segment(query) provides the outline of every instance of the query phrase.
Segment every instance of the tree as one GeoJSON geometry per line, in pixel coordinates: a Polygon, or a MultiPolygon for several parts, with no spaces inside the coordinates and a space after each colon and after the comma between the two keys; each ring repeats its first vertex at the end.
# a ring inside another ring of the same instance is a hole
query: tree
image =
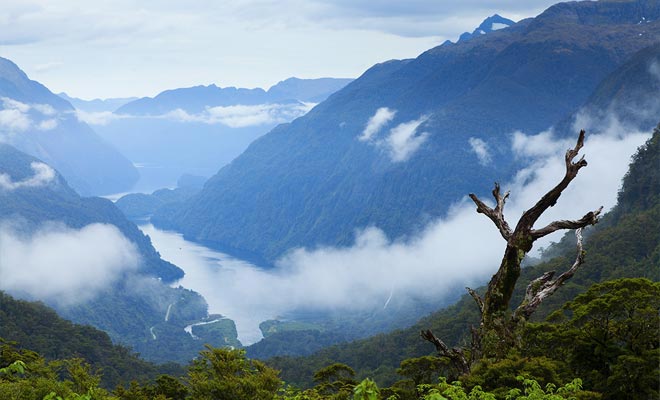
{"type": "Polygon", "coordinates": [[[202,400],[231,400],[274,399],[282,384],[278,376],[278,372],[259,361],[246,359],[244,350],[220,348],[213,348],[207,345],[207,349],[200,352],[200,357],[194,360],[189,370],[188,378],[189,386],[189,392],[192,398],[202,400]]]}
{"type": "Polygon", "coordinates": [[[579,160],[574,161],[583,145],[585,132],[581,130],[574,148],[567,150],[565,157],[566,172],[562,180],[542,197],[537,203],[523,214],[513,230],[504,217],[504,208],[509,192],[502,195],[497,182],[492,192],[495,202],[495,207],[489,207],[474,194],[469,195],[477,207],[477,212],[486,215],[495,225],[506,242],[506,248],[499,268],[490,281],[483,298],[472,289],[466,288],[478,305],[481,315],[479,328],[472,328],[472,345],[469,353],[460,348],[450,348],[429,330],[421,331],[421,337],[434,344],[439,355],[449,358],[454,368],[461,374],[469,373],[474,362],[482,358],[502,359],[511,348],[515,348],[520,345],[519,329],[543,301],[571,278],[584,261],[581,232],[582,228],[597,223],[602,208],[587,213],[580,220],[563,220],[555,221],[542,228],[535,229],[534,225],[546,210],[555,205],[562,193],[587,163],[583,155],[579,160]],[[571,268],[554,279],[555,272],[551,271],[532,281],[528,286],[523,301],[512,313],[510,309],[510,301],[521,270],[521,262],[532,247],[535,241],[551,233],[565,229],[576,229],[577,243],[577,257],[571,268]]]}

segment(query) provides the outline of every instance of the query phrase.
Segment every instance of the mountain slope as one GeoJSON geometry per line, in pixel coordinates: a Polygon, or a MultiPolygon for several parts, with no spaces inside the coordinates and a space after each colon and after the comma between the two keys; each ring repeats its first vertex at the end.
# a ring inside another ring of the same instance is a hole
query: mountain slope
{"type": "Polygon", "coordinates": [[[207,182],[203,191],[178,211],[157,214],[151,219],[157,225],[178,230],[193,239],[261,253],[272,262],[292,247],[351,244],[355,230],[377,225],[392,238],[413,234],[429,220],[442,216],[451,204],[475,187],[489,187],[491,181],[506,179],[519,167],[511,155],[510,134],[517,130],[534,134],[565,118],[586,101],[599,83],[637,51],[656,42],[660,29],[658,2],[640,0],[567,3],[555,5],[536,18],[455,44],[447,43],[426,52],[414,60],[392,61],[374,66],[355,81],[292,123],[279,126],[256,141],[241,155],[207,182]],[[654,22],[637,24],[643,17],[654,22]]]}
{"type": "MultiPolygon", "coordinates": [[[[42,300],[57,310],[60,315],[77,323],[89,324],[107,332],[114,341],[130,346],[148,360],[188,362],[203,346],[184,330],[187,325],[207,319],[207,304],[199,294],[179,287],[174,289],[168,285],[183,277],[183,271],[174,265],[161,259],[146,236],[109,200],[100,198],[81,198],[67,184],[63,177],[44,163],[5,144],[0,144],[0,289],[27,300],[42,300]]],[[[216,331],[201,336],[205,342],[221,345],[227,340],[236,340],[237,332],[226,329],[219,336],[216,331]]]]}
{"type": "MultiPolygon", "coordinates": [[[[113,388],[120,384],[126,384],[133,380],[141,381],[154,378],[160,373],[171,372],[179,372],[177,366],[157,367],[139,358],[125,347],[113,345],[107,334],[89,326],[77,325],[61,318],[51,309],[40,303],[17,300],[0,291],[0,338],[17,343],[16,347],[20,349],[28,349],[39,353],[49,360],[80,357],[85,359],[94,369],[103,368],[102,383],[104,387],[113,388]]],[[[0,347],[6,345],[0,341],[0,347]]]]}
{"type": "Polygon", "coordinates": [[[128,160],[103,140],[86,124],[78,121],[73,108],[68,102],[54,94],[41,84],[32,80],[12,62],[0,57],[0,141],[9,143],[27,153],[37,157],[53,166],[61,172],[78,192],[86,194],[107,194],[128,190],[138,178],[137,172],[128,160]]]}
{"type": "MultiPolygon", "coordinates": [[[[652,137],[634,158],[629,171],[624,179],[617,206],[592,229],[585,241],[586,263],[567,284],[545,301],[534,316],[538,321],[595,283],[623,277],[644,277],[660,282],[660,173],[660,125],[657,125],[652,137]]],[[[312,356],[296,358],[280,357],[271,359],[269,363],[276,368],[282,370],[282,377],[287,382],[304,386],[311,386],[314,371],[334,362],[346,363],[358,372],[358,377],[373,377],[381,385],[389,385],[401,378],[395,374],[400,362],[407,358],[434,354],[433,346],[419,337],[420,330],[430,329],[450,346],[469,343],[470,326],[478,323],[479,315],[473,299],[466,294],[455,304],[428,316],[409,328],[375,336],[347,344],[334,346],[320,351],[312,356]]],[[[574,237],[570,233],[548,253],[556,253],[553,258],[537,265],[523,269],[512,304],[518,304],[528,283],[550,270],[565,271],[575,258],[574,237]]],[[[481,288],[476,291],[482,293],[486,288],[481,288]]]]}

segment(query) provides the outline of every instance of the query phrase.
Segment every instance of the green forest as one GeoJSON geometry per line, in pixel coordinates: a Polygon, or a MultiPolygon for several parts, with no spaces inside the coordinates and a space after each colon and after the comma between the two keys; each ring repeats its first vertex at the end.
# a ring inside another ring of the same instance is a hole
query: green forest
{"type": "MultiPolygon", "coordinates": [[[[280,399],[284,400],[325,399],[426,399],[656,399],[660,397],[660,267],[660,124],[634,157],[619,193],[617,206],[596,225],[585,232],[585,265],[537,310],[534,316],[516,328],[514,341],[496,354],[486,352],[472,363],[469,372],[458,370],[450,358],[436,355],[432,345],[420,337],[420,331],[430,329],[450,345],[467,348],[471,338],[470,327],[479,325],[479,309],[469,294],[454,305],[426,317],[410,328],[328,348],[307,357],[280,357],[265,361],[249,360],[241,349],[207,347],[186,367],[171,364],[158,366],[144,361],[124,347],[112,345],[108,335],[93,328],[76,325],[60,319],[53,311],[38,303],[19,301],[3,294],[0,303],[0,391],[1,399],[69,400],[74,399],[235,399],[280,399]]],[[[565,271],[575,257],[575,238],[570,233],[543,253],[547,261],[523,269],[511,303],[519,304],[530,281],[550,270],[565,271]]],[[[486,288],[478,288],[475,292],[483,294],[486,288]]]]}

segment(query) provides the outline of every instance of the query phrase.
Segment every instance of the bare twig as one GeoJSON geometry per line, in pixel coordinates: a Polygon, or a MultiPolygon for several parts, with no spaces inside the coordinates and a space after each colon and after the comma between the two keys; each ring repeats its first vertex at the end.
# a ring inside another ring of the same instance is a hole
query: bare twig
{"type": "Polygon", "coordinates": [[[482,213],[489,217],[497,227],[504,239],[508,241],[512,234],[511,229],[504,218],[503,211],[504,206],[509,195],[508,191],[502,196],[500,193],[500,187],[498,183],[496,183],[492,193],[496,201],[496,205],[495,208],[490,208],[484,203],[474,194],[470,192],[469,196],[477,206],[477,212],[482,213]]]}
{"type": "Polygon", "coordinates": [[[456,348],[451,349],[440,339],[433,334],[431,330],[421,331],[421,337],[426,340],[434,344],[439,355],[449,358],[453,366],[458,370],[460,374],[466,374],[470,372],[470,365],[465,357],[462,349],[456,348]]]}
{"type": "Polygon", "coordinates": [[[577,240],[577,255],[575,260],[570,269],[563,273],[555,280],[551,280],[554,275],[555,271],[547,272],[542,276],[530,282],[526,290],[525,298],[521,304],[516,310],[514,314],[514,319],[524,318],[528,319],[532,314],[545,299],[550,296],[575,274],[577,270],[584,262],[585,253],[583,249],[582,236],[582,228],[578,228],[575,232],[577,240]]]}
{"type": "Polygon", "coordinates": [[[484,309],[484,304],[483,300],[477,292],[472,289],[468,287],[466,287],[466,289],[470,295],[475,301],[479,307],[480,313],[483,313],[484,309]]]}
{"type": "Polygon", "coordinates": [[[581,130],[576,144],[574,148],[567,151],[565,156],[566,172],[564,178],[553,188],[548,192],[531,208],[522,215],[515,230],[516,232],[523,231],[527,231],[531,230],[534,224],[543,213],[550,207],[554,206],[563,191],[577,175],[580,169],[587,165],[587,161],[582,157],[576,162],[572,161],[578,154],[584,143],[585,131],[581,130]]]}
{"type": "Polygon", "coordinates": [[[587,226],[597,224],[599,216],[603,209],[602,205],[599,209],[586,213],[581,219],[572,221],[573,220],[563,220],[555,221],[543,228],[537,230],[533,229],[531,231],[532,238],[535,240],[561,229],[574,229],[583,228],[587,226]]]}

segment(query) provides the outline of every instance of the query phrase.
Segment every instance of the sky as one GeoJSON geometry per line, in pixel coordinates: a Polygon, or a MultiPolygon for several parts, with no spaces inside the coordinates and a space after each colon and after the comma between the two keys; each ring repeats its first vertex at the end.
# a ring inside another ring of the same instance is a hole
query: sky
{"type": "Polygon", "coordinates": [[[550,0],[198,0],[185,1],[163,0],[1,0],[0,5],[0,56],[14,61],[33,79],[39,81],[56,93],[63,92],[83,99],[140,96],[153,96],[164,90],[199,85],[208,85],[267,88],[289,77],[310,78],[329,77],[356,78],[374,64],[392,59],[412,58],[448,39],[455,41],[461,33],[474,30],[484,18],[497,13],[515,21],[537,15],[556,1],[550,0]]]}

